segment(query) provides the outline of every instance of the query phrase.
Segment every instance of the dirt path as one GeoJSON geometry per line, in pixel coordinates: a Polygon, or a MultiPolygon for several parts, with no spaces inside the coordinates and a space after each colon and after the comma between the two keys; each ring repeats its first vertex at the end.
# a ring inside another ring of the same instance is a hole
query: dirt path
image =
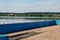
{"type": "Polygon", "coordinates": [[[33,36],[27,37],[19,40],[60,40],[60,25],[56,26],[54,26],[42,28],[36,29],[33,31],[38,33],[38,34],[33,36]]]}

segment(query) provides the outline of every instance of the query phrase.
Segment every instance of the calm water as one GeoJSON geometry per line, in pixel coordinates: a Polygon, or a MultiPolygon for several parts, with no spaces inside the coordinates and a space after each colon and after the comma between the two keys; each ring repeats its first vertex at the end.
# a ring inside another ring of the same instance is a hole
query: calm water
{"type": "Polygon", "coordinates": [[[32,20],[20,19],[0,19],[0,24],[6,24],[17,23],[21,23],[32,22],[43,21],[47,21],[45,20],[32,20]]]}
{"type": "Polygon", "coordinates": [[[39,20],[31,20],[19,19],[0,19],[0,24],[5,24],[16,23],[21,23],[32,22],[41,21],[39,20]]]}

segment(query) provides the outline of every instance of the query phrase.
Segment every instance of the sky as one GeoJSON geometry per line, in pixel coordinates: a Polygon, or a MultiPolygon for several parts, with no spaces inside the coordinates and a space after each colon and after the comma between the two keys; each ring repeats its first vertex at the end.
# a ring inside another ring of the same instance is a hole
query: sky
{"type": "Polygon", "coordinates": [[[0,12],[19,12],[17,13],[22,12],[60,12],[60,0],[0,0],[0,12]]]}

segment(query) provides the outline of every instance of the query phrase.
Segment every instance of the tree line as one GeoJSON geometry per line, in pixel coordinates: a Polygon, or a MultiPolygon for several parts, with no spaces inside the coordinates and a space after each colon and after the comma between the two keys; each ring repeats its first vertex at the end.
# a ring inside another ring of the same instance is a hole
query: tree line
{"type": "Polygon", "coordinates": [[[21,13],[1,13],[0,11],[0,16],[13,16],[24,17],[60,17],[60,12],[33,12],[21,13]]]}

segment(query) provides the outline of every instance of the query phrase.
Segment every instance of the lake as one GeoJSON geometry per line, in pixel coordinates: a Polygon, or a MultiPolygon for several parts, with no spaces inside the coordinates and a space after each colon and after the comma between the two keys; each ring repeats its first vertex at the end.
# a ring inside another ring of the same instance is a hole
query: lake
{"type": "Polygon", "coordinates": [[[21,23],[32,22],[43,21],[47,21],[45,20],[33,20],[21,19],[0,19],[0,24],[6,24],[17,23],[21,23]]]}

